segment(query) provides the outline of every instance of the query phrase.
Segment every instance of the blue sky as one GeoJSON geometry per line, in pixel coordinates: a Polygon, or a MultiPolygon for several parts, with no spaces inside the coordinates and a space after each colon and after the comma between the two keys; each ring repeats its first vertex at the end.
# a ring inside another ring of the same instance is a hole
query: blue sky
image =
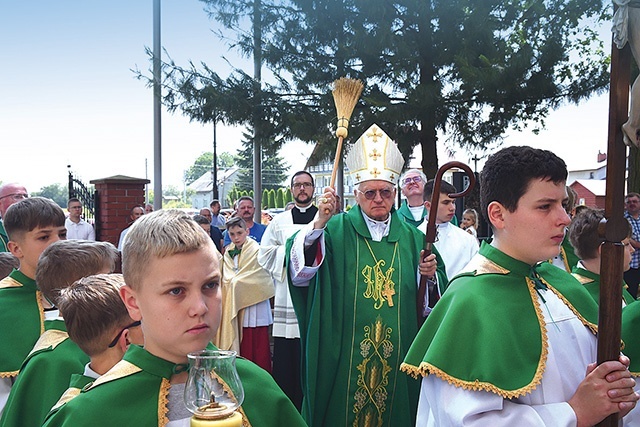
{"type": "MultiPolygon", "coordinates": [[[[66,183],[67,164],[85,181],[121,174],[145,178],[145,158],[148,162],[147,177],[153,178],[153,123],[152,92],[130,72],[132,68],[149,69],[149,62],[144,49],[152,46],[152,0],[112,0],[107,2],[58,0],[54,1],[0,1],[0,181],[22,181],[31,192],[51,183],[66,183]]],[[[510,145],[525,144],[552,150],[565,159],[571,169],[595,162],[597,152],[606,150],[608,96],[604,95],[577,106],[562,107],[547,120],[547,129],[536,136],[528,132],[509,135],[505,142],[510,145]]],[[[197,0],[162,0],[162,44],[178,64],[204,61],[225,77],[229,70],[221,56],[235,57],[211,31],[214,26],[197,0]]],[[[212,149],[212,127],[188,122],[185,117],[164,112],[162,117],[163,143],[163,184],[181,186],[182,174],[201,153],[212,149]]],[[[231,129],[218,126],[218,150],[234,152],[240,145],[242,129],[231,129]]],[[[313,147],[300,143],[291,143],[283,153],[294,171],[303,167],[305,156],[313,147]]],[[[459,151],[457,160],[468,162],[471,155],[459,151]]],[[[440,162],[448,161],[442,150],[440,162]]]]}

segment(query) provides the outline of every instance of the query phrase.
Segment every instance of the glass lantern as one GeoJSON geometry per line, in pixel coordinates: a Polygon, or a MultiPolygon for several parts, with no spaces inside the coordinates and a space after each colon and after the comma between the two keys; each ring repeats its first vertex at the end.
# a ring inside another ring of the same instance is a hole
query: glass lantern
{"type": "Polygon", "coordinates": [[[191,420],[191,427],[217,426],[215,427],[242,425],[242,415],[236,411],[242,404],[244,397],[244,391],[235,367],[236,352],[232,351],[212,350],[204,350],[188,354],[189,368],[189,373],[184,392],[184,399],[187,409],[194,414],[191,420]]]}

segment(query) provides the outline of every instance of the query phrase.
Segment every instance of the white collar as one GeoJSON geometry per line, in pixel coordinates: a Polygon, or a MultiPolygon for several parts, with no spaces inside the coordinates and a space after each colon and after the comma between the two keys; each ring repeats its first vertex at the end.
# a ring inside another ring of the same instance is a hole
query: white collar
{"type": "Polygon", "coordinates": [[[305,213],[307,209],[311,207],[312,206],[312,202],[311,202],[306,206],[300,206],[296,204],[295,206],[301,213],[305,213]]]}
{"type": "Polygon", "coordinates": [[[375,220],[369,217],[362,211],[361,212],[362,214],[368,229],[371,235],[372,240],[377,242],[381,241],[383,237],[387,236],[389,234],[391,213],[386,220],[382,221],[375,220]]]}

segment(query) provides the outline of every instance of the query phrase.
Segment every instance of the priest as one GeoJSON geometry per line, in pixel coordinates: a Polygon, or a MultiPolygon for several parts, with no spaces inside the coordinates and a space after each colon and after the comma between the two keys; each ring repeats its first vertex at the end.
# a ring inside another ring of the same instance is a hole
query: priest
{"type": "Polygon", "coordinates": [[[447,281],[443,266],[434,253],[422,261],[421,253],[425,238],[416,228],[400,219],[394,207],[397,179],[405,162],[396,145],[377,125],[372,125],[358,140],[345,158],[355,188],[354,193],[357,204],[347,213],[336,214],[337,197],[334,188],[327,187],[319,199],[318,214],[313,221],[287,241],[287,265],[291,283],[290,290],[300,329],[302,353],[303,416],[310,426],[347,425],[414,425],[419,383],[399,372],[399,367],[411,341],[417,332],[418,318],[416,307],[418,273],[426,275],[430,280],[447,281]]]}

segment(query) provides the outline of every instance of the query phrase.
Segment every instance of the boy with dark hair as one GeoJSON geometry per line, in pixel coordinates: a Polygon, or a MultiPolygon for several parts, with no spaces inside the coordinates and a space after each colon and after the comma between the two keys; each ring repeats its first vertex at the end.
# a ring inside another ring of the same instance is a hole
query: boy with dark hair
{"type": "MultiPolygon", "coordinates": [[[[605,239],[600,236],[598,230],[599,225],[604,216],[604,211],[588,208],[574,217],[569,228],[569,239],[576,253],[580,259],[572,272],[573,276],[589,291],[595,302],[599,305],[600,291],[600,277],[601,249],[605,239]]],[[[631,226],[627,224],[628,232],[627,237],[621,242],[624,246],[624,255],[623,268],[626,272],[629,268],[632,254],[635,250],[630,244],[631,226]]],[[[628,287],[623,280],[622,287],[623,305],[629,304],[635,300],[628,291],[628,287]]]]}
{"type": "Polygon", "coordinates": [[[0,252],[0,279],[7,277],[14,269],[18,269],[20,264],[18,259],[14,255],[9,252],[0,252]]]}
{"type": "MultiPolygon", "coordinates": [[[[62,317],[64,313],[54,309],[48,312],[48,317],[44,323],[44,331],[21,366],[19,375],[13,386],[0,422],[1,427],[18,427],[26,425],[41,425],[51,408],[67,388],[72,374],[81,373],[89,358],[69,337],[62,317]]],[[[94,274],[113,272],[119,252],[111,243],[80,240],[58,241],[45,249],[39,259],[36,275],[36,282],[45,300],[55,307],[59,306],[60,292],[80,278],[94,274]]]]}
{"type": "MultiPolygon", "coordinates": [[[[161,210],[142,217],[130,228],[123,250],[123,272],[126,285],[121,288],[121,295],[132,319],[141,321],[144,334],[144,347],[131,345],[120,362],[72,400],[61,406],[46,419],[45,426],[165,425],[169,422],[181,423],[192,415],[187,411],[183,398],[184,384],[187,378],[187,354],[208,347],[217,330],[220,320],[220,275],[217,252],[212,241],[189,215],[176,210],[161,210]]],[[[245,391],[244,403],[241,408],[245,423],[255,427],[304,425],[300,415],[267,373],[244,359],[236,359],[236,366],[245,391]]]]}
{"type": "Polygon", "coordinates": [[[125,284],[121,274],[100,274],[82,278],[61,292],[59,304],[70,339],[90,358],[90,362],[85,366],[83,374],[72,374],[69,388],[63,393],[61,399],[52,407],[55,409],[78,395],[83,388],[105,373],[121,360],[130,344],[143,345],[141,321],[132,320],[120,296],[120,288],[125,284]]]}
{"type": "Polygon", "coordinates": [[[498,425],[558,426],[563,425],[592,426],[614,413],[624,416],[634,408],[639,396],[632,391],[635,383],[627,369],[629,360],[625,357],[595,366],[597,347],[597,306],[587,291],[569,274],[545,261],[558,253],[569,218],[563,207],[566,197],[565,183],[567,174],[565,163],[551,152],[527,147],[508,147],[492,155],[485,164],[481,182],[481,206],[494,231],[492,244],[483,243],[479,253],[461,274],[454,278],[415,339],[402,367],[405,372],[423,376],[417,423],[422,426],[498,425]]]}
{"type": "Polygon", "coordinates": [[[271,373],[271,358],[268,327],[273,323],[270,300],[275,294],[274,284],[268,272],[258,262],[259,243],[248,237],[249,231],[243,218],[236,217],[229,220],[225,225],[232,242],[227,248],[223,257],[222,276],[222,309],[221,323],[215,343],[221,350],[233,350],[254,363],[271,373]]]}
{"type": "MultiPolygon", "coordinates": [[[[446,273],[448,278],[452,278],[462,270],[478,251],[478,241],[471,235],[452,223],[451,221],[455,216],[455,199],[448,196],[459,191],[451,184],[445,181],[441,181],[439,198],[437,207],[432,207],[431,204],[434,186],[434,180],[428,180],[424,187],[423,197],[425,209],[429,212],[428,215],[436,215],[437,239],[434,244],[444,261],[446,273]]],[[[427,221],[425,221],[417,227],[426,234],[427,221]]]]}
{"type": "Polygon", "coordinates": [[[43,250],[52,243],[66,238],[66,230],[64,226],[65,216],[61,208],[51,200],[39,197],[25,198],[10,206],[4,215],[3,222],[9,238],[8,250],[19,259],[20,266],[7,277],[0,281],[0,342],[2,346],[0,353],[0,413],[5,405],[11,386],[17,375],[24,359],[44,330],[45,310],[54,307],[44,299],[36,286],[35,277],[38,259],[43,250]]]}

